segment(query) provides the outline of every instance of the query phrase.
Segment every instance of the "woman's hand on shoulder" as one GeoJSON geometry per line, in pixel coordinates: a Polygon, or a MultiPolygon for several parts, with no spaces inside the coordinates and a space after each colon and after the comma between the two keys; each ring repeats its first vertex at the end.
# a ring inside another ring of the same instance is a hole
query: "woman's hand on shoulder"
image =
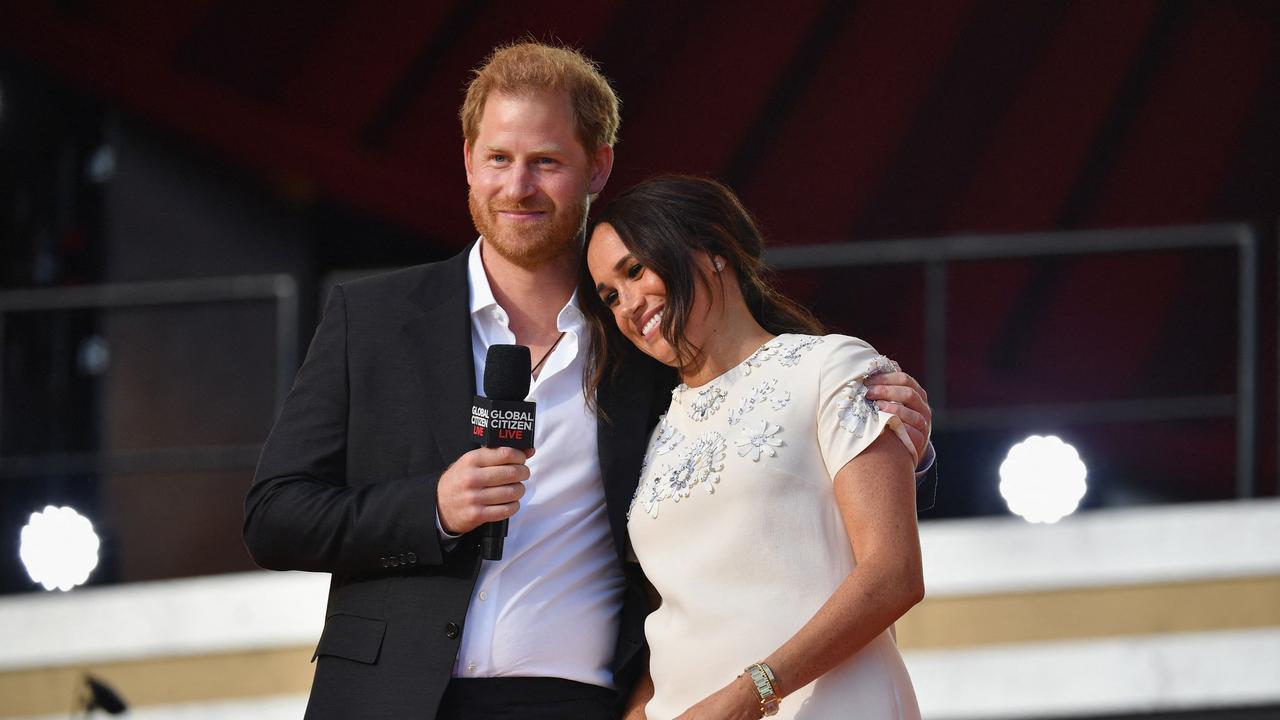
{"type": "Polygon", "coordinates": [[[676,720],[758,720],[761,716],[759,695],[749,676],[744,674],[739,676],[732,682],[696,704],[681,714],[676,720]]]}

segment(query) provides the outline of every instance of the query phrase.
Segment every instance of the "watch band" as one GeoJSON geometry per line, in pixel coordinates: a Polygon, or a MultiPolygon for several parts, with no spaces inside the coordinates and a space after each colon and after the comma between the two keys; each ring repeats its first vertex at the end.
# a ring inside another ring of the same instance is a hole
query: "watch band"
{"type": "Polygon", "coordinates": [[[765,662],[758,662],[747,667],[744,671],[750,675],[759,696],[762,715],[766,717],[776,715],[780,707],[779,687],[772,669],[765,662]]]}

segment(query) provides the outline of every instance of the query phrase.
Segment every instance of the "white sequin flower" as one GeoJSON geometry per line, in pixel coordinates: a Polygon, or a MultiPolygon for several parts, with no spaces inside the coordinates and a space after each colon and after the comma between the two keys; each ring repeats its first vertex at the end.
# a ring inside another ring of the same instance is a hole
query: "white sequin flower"
{"type": "Polygon", "coordinates": [[[840,426],[855,436],[860,438],[864,436],[869,426],[871,417],[877,412],[876,406],[866,398],[867,388],[860,380],[852,380],[840,389],[840,397],[837,407],[837,414],[840,426]]]}
{"type": "Polygon", "coordinates": [[[700,436],[679,452],[673,464],[664,466],[642,484],[633,500],[633,508],[638,501],[652,517],[657,518],[660,502],[669,499],[677,503],[683,498],[687,498],[695,487],[701,486],[709,493],[714,493],[715,486],[720,480],[720,473],[723,469],[727,443],[723,436],[714,431],[700,436]]]}
{"type": "Polygon", "coordinates": [[[895,361],[884,355],[878,355],[871,361],[871,367],[866,375],[868,377],[879,374],[889,372],[900,372],[900,365],[895,361]]]}
{"type": "Polygon", "coordinates": [[[774,339],[764,344],[749,356],[741,365],[743,375],[750,375],[753,369],[764,365],[764,363],[771,359],[775,353],[778,340],[774,339]]]}
{"type": "Polygon", "coordinates": [[[784,445],[782,439],[776,436],[782,427],[770,423],[766,420],[762,420],[758,425],[753,425],[751,429],[746,430],[743,434],[735,443],[739,456],[746,457],[750,455],[752,462],[758,462],[762,455],[766,454],[770,457],[775,457],[777,452],[774,448],[784,445]]]}
{"type": "Polygon", "coordinates": [[[696,422],[704,421],[718,410],[727,394],[727,392],[714,383],[697,391],[697,395],[688,405],[688,416],[696,422]]]}
{"type": "Polygon", "coordinates": [[[788,367],[794,366],[798,363],[802,356],[815,346],[823,342],[823,338],[819,336],[804,336],[793,344],[782,348],[778,358],[781,365],[788,367]]]}
{"type": "Polygon", "coordinates": [[[866,377],[886,372],[896,372],[900,369],[896,362],[885,356],[880,355],[872,360],[870,368],[866,374],[850,380],[840,389],[841,396],[838,402],[837,410],[840,426],[856,437],[862,438],[869,429],[871,419],[878,411],[877,405],[866,397],[868,389],[864,383],[866,377]]]}
{"type": "Polygon", "coordinates": [[[773,393],[777,383],[777,378],[772,378],[754,386],[751,391],[742,397],[738,407],[729,412],[728,421],[729,425],[735,425],[758,404],[762,403],[773,393]]]}
{"type": "Polygon", "coordinates": [[[653,451],[654,455],[663,455],[672,451],[684,441],[684,437],[682,433],[672,425],[668,423],[665,414],[660,420],[659,424],[655,431],[655,436],[653,442],[653,451]]]}

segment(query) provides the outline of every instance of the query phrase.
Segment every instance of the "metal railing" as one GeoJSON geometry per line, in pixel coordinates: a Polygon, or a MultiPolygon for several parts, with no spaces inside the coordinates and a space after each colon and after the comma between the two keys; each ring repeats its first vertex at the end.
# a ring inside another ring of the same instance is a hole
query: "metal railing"
{"type": "MultiPolygon", "coordinates": [[[[10,290],[0,292],[0,348],[4,345],[5,317],[13,313],[70,310],[102,310],[250,301],[274,301],[275,315],[274,414],[278,413],[298,367],[299,300],[297,281],[289,274],[269,274],[126,283],[10,290]]],[[[0,457],[0,478],[41,476],[60,473],[143,471],[170,469],[222,469],[252,466],[257,457],[258,445],[213,445],[189,447],[107,452],[66,452],[17,457],[0,457]]],[[[0,418],[4,417],[3,383],[0,383],[0,418]]],[[[0,352],[0,379],[3,375],[4,355],[0,352]]]]}
{"type": "Polygon", "coordinates": [[[967,235],[929,239],[907,239],[768,248],[765,260],[776,270],[791,270],[911,264],[923,265],[925,284],[925,382],[937,429],[958,429],[1004,426],[1030,419],[1041,421],[1141,421],[1235,416],[1236,426],[1236,496],[1244,499],[1255,495],[1257,398],[1258,284],[1258,254],[1256,232],[1243,223],[1175,227],[993,235],[967,235]],[[948,266],[954,262],[1207,249],[1236,249],[1238,262],[1237,309],[1238,332],[1236,392],[1232,395],[1185,395],[1161,398],[950,409],[947,400],[947,292],[948,266]]]}
{"type": "MultiPolygon", "coordinates": [[[[938,430],[1001,427],[1033,420],[1067,422],[1125,422],[1234,417],[1236,428],[1236,496],[1243,498],[1255,495],[1257,409],[1258,253],[1256,232],[1243,223],[1176,227],[995,235],[966,235],[942,238],[887,240],[769,248],[765,259],[777,270],[826,269],[863,266],[922,265],[924,272],[925,381],[938,430]],[[951,409],[947,396],[948,266],[956,262],[1207,249],[1234,249],[1237,253],[1237,375],[1234,395],[1181,395],[1171,397],[951,409]]],[[[0,291],[0,345],[4,339],[4,317],[7,313],[80,309],[103,309],[251,300],[273,300],[276,305],[276,412],[286,395],[298,366],[299,306],[297,283],[290,275],[259,275],[61,288],[0,291]]],[[[0,459],[0,477],[31,476],[54,472],[175,467],[207,469],[237,467],[255,461],[257,446],[236,445],[122,451],[106,456],[90,453],[0,459]]]]}

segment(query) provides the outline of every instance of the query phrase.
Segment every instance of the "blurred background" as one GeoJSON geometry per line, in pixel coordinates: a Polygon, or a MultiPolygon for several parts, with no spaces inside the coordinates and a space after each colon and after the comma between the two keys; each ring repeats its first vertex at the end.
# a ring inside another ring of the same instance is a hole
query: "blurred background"
{"type": "Polygon", "coordinates": [[[524,38],[566,42],[598,60],[624,101],[615,173],[601,200],[658,171],[709,174],[735,187],[766,229],[781,285],[836,330],[866,338],[918,377],[931,394],[940,480],[934,509],[922,515],[930,596],[899,627],[927,717],[1280,717],[1280,507],[1277,503],[1277,239],[1280,234],[1280,3],[1265,0],[1158,2],[868,1],[504,3],[480,0],[403,3],[218,0],[25,0],[0,3],[0,620],[12,647],[0,661],[0,717],[64,717],[86,691],[84,672],[105,678],[147,717],[299,717],[323,609],[324,579],[256,572],[240,541],[243,499],[259,449],[304,352],[328,287],[359,274],[450,257],[475,238],[466,209],[457,111],[469,73],[496,44],[524,38]],[[77,591],[47,594],[18,555],[23,528],[45,506],[74,507],[98,536],[97,563],[77,591]],[[1030,435],[1056,435],[1075,449],[1088,477],[1036,484],[1075,460],[1029,458],[1030,480],[1001,476],[1009,449],[1030,435]]]}

